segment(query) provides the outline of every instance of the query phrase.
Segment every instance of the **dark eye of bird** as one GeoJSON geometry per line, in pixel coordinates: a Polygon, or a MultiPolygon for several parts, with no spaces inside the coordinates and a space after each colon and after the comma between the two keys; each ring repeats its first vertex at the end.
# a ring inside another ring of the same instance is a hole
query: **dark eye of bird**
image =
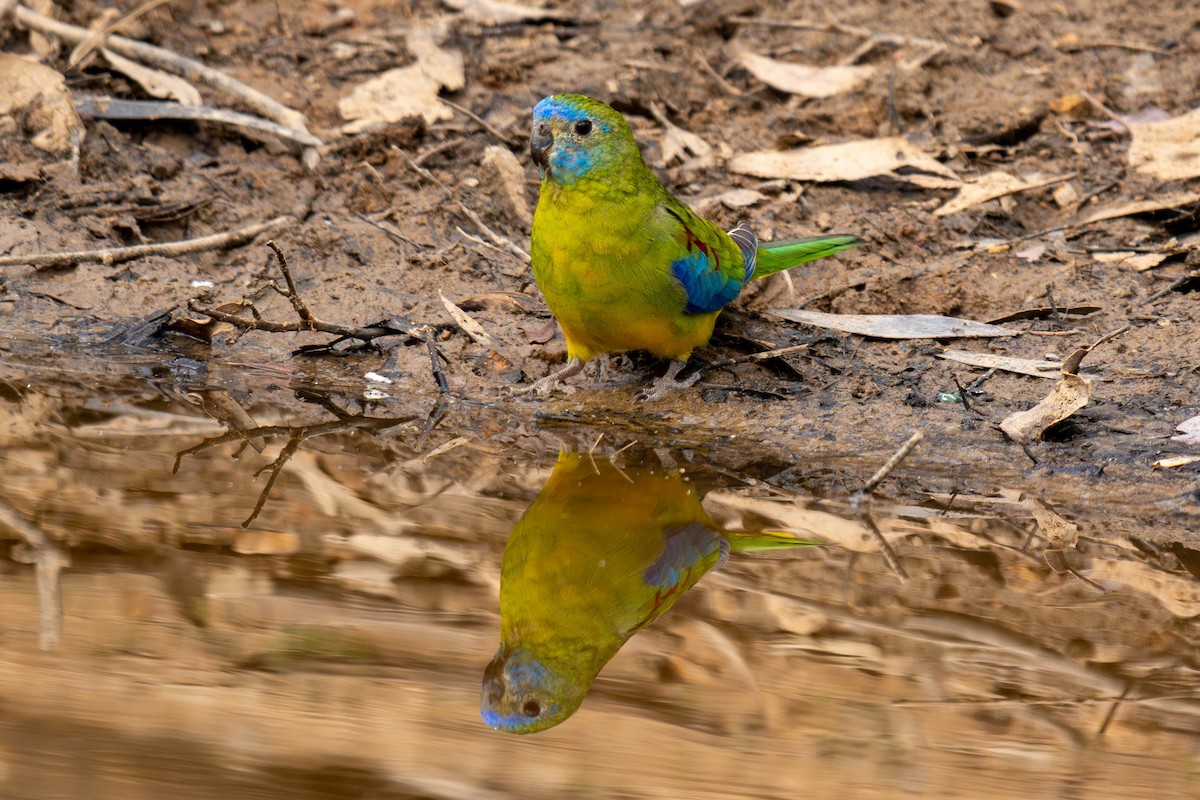
{"type": "Polygon", "coordinates": [[[588,119],[583,119],[576,122],[574,128],[576,133],[581,136],[587,136],[592,130],[592,122],[588,119]]]}
{"type": "Polygon", "coordinates": [[[525,716],[532,718],[539,716],[541,711],[540,706],[535,700],[528,700],[523,707],[523,712],[525,716]]]}

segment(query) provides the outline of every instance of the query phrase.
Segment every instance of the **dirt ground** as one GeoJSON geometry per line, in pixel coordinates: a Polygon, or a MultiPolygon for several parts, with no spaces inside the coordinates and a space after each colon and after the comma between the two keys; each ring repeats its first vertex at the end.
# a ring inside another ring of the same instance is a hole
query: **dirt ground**
{"type": "MultiPolygon", "coordinates": [[[[137,762],[142,739],[203,727],[207,740],[291,756],[403,761],[496,793],[419,786],[404,796],[562,796],[561,787],[593,778],[594,750],[551,733],[549,749],[484,740],[475,711],[478,671],[494,644],[495,570],[504,538],[562,443],[654,457],[658,445],[696,457],[695,471],[760,495],[845,499],[915,430],[926,438],[882,488],[905,511],[888,523],[916,580],[902,588],[882,560],[861,564],[850,541],[808,562],[736,567],[599,683],[601,714],[581,722],[612,759],[637,758],[637,733],[679,741],[678,764],[654,759],[647,796],[682,797],[676,782],[686,762],[758,796],[791,796],[787,767],[803,752],[815,785],[835,796],[892,797],[918,786],[937,796],[983,796],[970,790],[979,755],[960,750],[959,730],[1060,748],[1045,765],[1030,751],[1014,784],[1012,753],[986,749],[988,797],[1029,796],[1062,761],[1075,765],[1053,777],[1067,796],[1164,796],[1152,787],[1167,769],[1191,797],[1196,761],[1193,689],[1200,549],[1200,446],[1174,438],[1177,425],[1200,414],[1200,181],[1162,181],[1130,166],[1130,121],[1181,116],[1200,104],[1200,23],[1193,2],[842,0],[839,2],[554,2],[542,13],[485,0],[313,3],[173,0],[119,26],[119,33],[201,61],[299,111],[322,143],[314,152],[276,136],[204,121],[84,119],[65,161],[35,145],[39,116],[0,111],[0,460],[8,499],[56,539],[92,545],[66,583],[77,637],[60,658],[32,646],[39,623],[32,575],[3,559],[5,607],[17,609],[0,670],[14,720],[68,699],[90,720],[118,720],[120,763],[137,762]],[[757,284],[722,315],[711,345],[695,358],[708,365],[696,387],[640,404],[634,395],[665,367],[641,353],[605,359],[575,381],[581,390],[548,398],[507,395],[563,362],[562,336],[544,340],[549,316],[521,250],[527,249],[537,172],[527,158],[531,106],[562,91],[598,96],[625,113],[665,186],[725,228],[745,219],[765,239],[848,231],[865,239],[856,249],[757,284]],[[739,154],[899,136],[968,183],[998,170],[1045,183],[940,216],[934,213],[958,193],[904,173],[822,181],[751,177],[729,168],[739,154]],[[199,439],[222,430],[202,413],[238,427],[227,398],[259,424],[327,423],[334,405],[396,422],[379,444],[348,434],[310,440],[284,471],[270,501],[223,449],[175,460],[199,439]],[[335,354],[294,353],[330,334],[250,331],[203,323],[191,300],[210,308],[253,297],[263,320],[293,323],[287,299],[261,290],[282,277],[266,239],[287,255],[301,297],[320,320],[355,327],[386,321],[410,332],[335,354]],[[1026,446],[999,429],[1009,415],[1038,404],[1058,379],[982,369],[942,358],[946,350],[1057,362],[1115,332],[1084,358],[1090,401],[1026,446]],[[463,85],[441,80],[437,120],[416,115],[345,132],[339,103],[367,80],[461,54],[463,85]],[[333,576],[302,572],[312,552],[327,558],[325,538],[408,519],[438,546],[446,574],[374,564],[375,571],[333,576]],[[307,624],[338,630],[352,623],[389,664],[421,675],[366,672],[366,681],[316,670],[277,677],[255,660],[270,660],[276,638],[307,624]],[[974,339],[879,339],[783,320],[765,310],[941,315],[1001,323],[1016,335],[974,339]],[[919,725],[894,729],[896,700],[959,681],[988,693],[1069,696],[1075,681],[1093,685],[1065,723],[1038,707],[919,712],[919,725]],[[1111,754],[1079,748],[1075,730],[1093,730],[1111,699],[1114,674],[1181,699],[1183,723],[1165,723],[1141,705],[1116,726],[1111,754]],[[668,683],[663,665],[688,665],[696,647],[689,624],[734,633],[748,678],[766,694],[725,691],[727,675],[668,683]],[[774,89],[750,72],[745,52],[817,66],[872,68],[870,79],[825,98],[774,89]],[[286,218],[262,236],[180,255],[60,260],[46,267],[21,260],[74,251],[184,241],[286,218]],[[216,577],[210,630],[197,632],[163,575],[177,558],[158,551],[165,541],[185,547],[178,558],[216,577]],[[288,531],[304,544],[288,563],[266,568],[251,558],[270,549],[256,538],[288,531]],[[1077,524],[1094,580],[1078,581],[1055,525],[1077,524]],[[932,784],[911,755],[916,741],[936,741],[953,766],[932,784]],[[840,633],[803,640],[802,654],[777,661],[800,620],[818,616],[840,633]],[[758,720],[770,705],[772,737],[788,737],[764,757],[760,738],[744,735],[741,716],[758,720]],[[381,584],[389,602],[435,614],[418,625],[364,602],[381,584]],[[76,684],[69,656],[99,659],[104,691],[76,684]],[[930,503],[989,522],[920,522],[930,503]],[[297,583],[343,580],[328,599],[293,594],[297,583]],[[162,685],[142,687],[140,655],[162,659],[162,685]],[[330,721],[297,749],[294,720],[330,721]],[[1048,689],[1031,689],[1022,658],[1044,667],[1048,689]],[[489,345],[455,319],[442,296],[481,326],[489,345]],[[1112,788],[1128,761],[1143,794],[1112,788]],[[135,713],[122,708],[130,694],[157,695],[135,713]],[[426,339],[443,354],[440,392],[426,339]],[[390,742],[413,737],[422,747],[397,756],[390,742]],[[367,747],[346,717],[378,732],[367,747]],[[476,758],[463,768],[458,747],[470,741],[476,758]],[[785,356],[749,359],[756,352],[795,347],[785,356]],[[264,501],[259,525],[237,526],[264,501]],[[928,608],[981,620],[951,623],[928,608]]],[[[94,52],[68,67],[73,45],[0,20],[0,51],[34,55],[63,75],[74,98],[149,98],[143,86],[94,52]]],[[[47,3],[51,16],[84,27],[142,5],[131,1],[47,3]]],[[[40,741],[0,724],[0,782],[6,753],[51,752],[60,722],[40,720],[40,741]]],[[[743,517],[788,524],[784,506],[746,504],[734,490],[720,500],[743,517]]],[[[229,94],[200,86],[208,105],[252,111],[229,94]]],[[[340,784],[342,772],[297,774],[291,780],[340,784]]],[[[612,774],[579,796],[616,796],[612,774]]],[[[172,770],[195,752],[162,751],[172,770]]]]}

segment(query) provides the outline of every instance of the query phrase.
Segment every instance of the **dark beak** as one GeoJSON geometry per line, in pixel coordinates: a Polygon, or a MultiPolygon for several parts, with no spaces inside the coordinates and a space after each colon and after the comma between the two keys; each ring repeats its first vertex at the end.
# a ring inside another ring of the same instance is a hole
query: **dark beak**
{"type": "Polygon", "coordinates": [[[484,708],[497,708],[503,698],[505,691],[503,676],[504,659],[502,653],[498,653],[491,663],[485,669],[482,689],[483,699],[484,708]]]}
{"type": "Polygon", "coordinates": [[[549,126],[544,122],[538,122],[533,128],[530,140],[530,153],[532,161],[544,172],[549,168],[548,154],[555,141],[549,126]]]}

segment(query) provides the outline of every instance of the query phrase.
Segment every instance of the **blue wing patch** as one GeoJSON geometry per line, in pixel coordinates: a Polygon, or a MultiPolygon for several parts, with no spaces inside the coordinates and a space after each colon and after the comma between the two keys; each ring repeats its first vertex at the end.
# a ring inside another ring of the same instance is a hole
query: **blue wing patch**
{"type": "Polygon", "coordinates": [[[742,287],[742,282],[722,274],[717,268],[711,255],[697,249],[682,258],[675,260],[671,265],[672,273],[684,288],[688,301],[685,309],[686,313],[710,313],[719,310],[738,296],[742,287]]]}
{"type": "Polygon", "coordinates": [[[683,527],[666,531],[663,554],[643,572],[643,582],[666,593],[672,590],[703,562],[715,554],[719,554],[718,564],[727,557],[728,545],[719,533],[698,523],[694,523],[683,527]]]}
{"type": "MultiPolygon", "coordinates": [[[[684,288],[687,298],[686,313],[709,313],[717,311],[738,297],[745,282],[755,267],[752,262],[747,262],[747,268],[740,280],[721,272],[720,257],[717,251],[696,236],[683,217],[668,207],[666,212],[676,218],[682,227],[687,254],[671,263],[672,274],[684,288]]],[[[741,241],[735,240],[740,249],[744,247],[741,241]]]]}

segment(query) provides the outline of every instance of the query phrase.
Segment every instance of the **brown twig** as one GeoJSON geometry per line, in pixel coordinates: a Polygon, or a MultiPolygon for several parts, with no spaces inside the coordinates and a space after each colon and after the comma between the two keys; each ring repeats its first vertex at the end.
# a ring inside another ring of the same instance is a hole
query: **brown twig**
{"type": "Polygon", "coordinates": [[[287,287],[282,288],[272,281],[262,288],[274,291],[288,299],[299,318],[296,322],[274,322],[262,319],[252,301],[246,301],[245,308],[253,315],[249,319],[243,316],[207,306],[196,299],[189,300],[188,309],[218,321],[227,323],[243,331],[255,330],[264,332],[281,333],[310,331],[330,334],[340,338],[323,345],[300,348],[297,352],[310,354],[321,351],[329,351],[337,344],[352,338],[365,342],[388,336],[402,335],[414,340],[423,340],[427,338],[420,330],[413,326],[388,320],[368,326],[352,326],[323,321],[315,316],[303,301],[292,275],[289,263],[279,247],[271,240],[266,243],[273,251],[287,287]]]}
{"type": "Polygon", "coordinates": [[[908,576],[897,555],[865,508],[867,498],[896,468],[911,452],[923,438],[923,432],[917,431],[889,458],[863,486],[850,497],[850,507],[858,518],[874,536],[881,550],[884,560],[902,582],[907,582],[908,576]]]}
{"type": "MultiPolygon", "coordinates": [[[[169,50],[124,37],[114,35],[107,38],[106,47],[120,54],[205,85],[235,97],[256,113],[307,135],[306,121],[303,115],[239,81],[196,60],[184,57],[169,50]]],[[[15,10],[15,19],[20,25],[43,34],[59,37],[73,46],[93,35],[88,29],[68,24],[43,15],[18,4],[15,10]]]]}
{"type": "Polygon", "coordinates": [[[514,141],[469,109],[445,98],[438,98],[438,101],[444,104],[474,121],[502,143],[506,145],[513,144],[514,141]]]}
{"type": "Polygon", "coordinates": [[[67,63],[67,69],[72,69],[78,65],[97,48],[103,46],[104,40],[110,35],[135,19],[171,0],[146,0],[141,6],[116,17],[96,30],[92,30],[89,36],[81,41],[70,54],[67,63]]]}
{"type": "Polygon", "coordinates": [[[1152,303],[1166,296],[1188,282],[1192,280],[1200,278],[1200,269],[1190,271],[1190,272],[1176,279],[1163,288],[1147,297],[1141,304],[1145,305],[1152,303]]]}
{"type": "Polygon", "coordinates": [[[0,267],[26,265],[38,268],[93,263],[112,264],[133,259],[151,256],[176,256],[239,245],[250,240],[263,233],[273,233],[295,223],[297,219],[291,215],[283,215],[264,222],[227,232],[187,240],[91,250],[0,257],[0,267]]]}
{"type": "Polygon", "coordinates": [[[801,344],[743,355],[724,359],[707,364],[704,368],[708,369],[721,368],[744,363],[751,363],[780,357],[791,354],[808,350],[809,344],[801,344]]]}
{"type": "Polygon", "coordinates": [[[25,550],[12,553],[14,560],[34,565],[40,612],[39,645],[42,649],[53,648],[58,642],[61,635],[63,614],[60,575],[63,568],[70,565],[70,556],[41,530],[5,501],[0,500],[0,527],[12,530],[25,542],[25,550]]]}
{"type": "Polygon", "coordinates": [[[177,473],[185,456],[195,455],[218,446],[232,442],[241,442],[242,446],[257,439],[286,435],[290,438],[272,463],[262,468],[257,474],[269,471],[269,477],[250,515],[242,523],[243,528],[249,527],[261,513],[277,480],[283,469],[305,440],[318,436],[354,430],[364,430],[373,433],[412,421],[416,417],[394,418],[370,417],[363,415],[351,415],[329,403],[320,404],[340,418],[332,421],[303,426],[276,425],[262,426],[246,430],[233,430],[221,435],[209,438],[176,454],[172,475],[177,473]]]}
{"type": "Polygon", "coordinates": [[[176,102],[153,100],[129,100],[106,97],[84,97],[74,100],[75,109],[82,115],[98,119],[135,120],[193,120],[234,126],[258,131],[308,147],[315,147],[322,144],[321,140],[306,131],[296,129],[262,117],[210,106],[186,106],[176,102]]]}
{"type": "Polygon", "coordinates": [[[878,43],[891,44],[899,46],[908,45],[931,48],[944,48],[946,43],[924,38],[877,32],[863,27],[849,25],[833,20],[826,22],[819,22],[807,20],[781,20],[739,16],[730,18],[730,22],[735,24],[834,33],[873,40],[878,43]]]}

